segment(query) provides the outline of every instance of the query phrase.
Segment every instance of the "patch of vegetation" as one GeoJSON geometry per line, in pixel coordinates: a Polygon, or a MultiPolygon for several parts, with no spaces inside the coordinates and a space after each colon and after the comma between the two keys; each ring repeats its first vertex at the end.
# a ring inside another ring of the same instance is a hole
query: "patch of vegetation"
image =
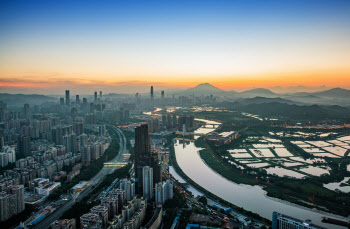
{"type": "Polygon", "coordinates": [[[328,163],[327,164],[334,168],[333,173],[329,176],[324,176],[318,177],[310,176],[305,179],[294,179],[283,177],[271,176],[271,174],[267,180],[267,175],[265,171],[259,169],[247,168],[243,171],[239,170],[235,166],[230,164],[227,160],[222,158],[224,151],[226,151],[227,146],[217,147],[215,145],[205,141],[200,137],[196,142],[196,146],[203,148],[205,148],[199,152],[201,157],[209,167],[227,179],[237,183],[241,183],[253,185],[259,184],[267,191],[267,195],[292,202],[303,206],[317,208],[324,211],[324,207],[328,209],[329,212],[345,216],[350,215],[350,208],[345,208],[344,205],[346,206],[350,205],[350,194],[346,193],[338,193],[323,187],[323,183],[328,183],[325,181],[330,181],[336,178],[343,179],[348,173],[344,162],[342,166],[339,166],[339,162],[333,165],[332,162],[328,163]],[[249,175],[250,171],[254,171],[257,175],[249,175]],[[340,168],[342,168],[342,172],[339,172],[340,168]]]}

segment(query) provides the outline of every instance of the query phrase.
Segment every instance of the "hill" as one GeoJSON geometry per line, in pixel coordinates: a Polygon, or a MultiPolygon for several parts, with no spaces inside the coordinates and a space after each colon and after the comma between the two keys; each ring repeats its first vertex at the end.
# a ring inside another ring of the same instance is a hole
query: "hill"
{"type": "Polygon", "coordinates": [[[1,93],[0,96],[0,101],[6,102],[8,106],[22,106],[26,103],[30,104],[31,105],[39,105],[46,102],[57,102],[58,100],[59,99],[49,96],[34,94],[28,94],[30,95],[24,94],[15,94],[1,93]]]}
{"type": "Polygon", "coordinates": [[[341,88],[335,88],[331,89],[324,91],[313,93],[312,94],[316,96],[328,97],[335,98],[350,98],[350,90],[345,89],[341,88]]]}
{"type": "Polygon", "coordinates": [[[246,104],[246,105],[251,104],[255,104],[270,103],[275,102],[289,104],[302,104],[299,102],[297,102],[290,100],[278,97],[274,98],[269,98],[258,96],[257,97],[251,98],[246,98],[239,101],[241,105],[246,104]]]}
{"type": "Polygon", "coordinates": [[[245,97],[275,97],[277,94],[267,89],[261,88],[257,88],[253,89],[241,92],[240,95],[240,96],[245,97]]]}
{"type": "Polygon", "coordinates": [[[281,117],[290,119],[309,120],[324,120],[336,118],[346,119],[350,119],[350,110],[347,108],[339,106],[328,106],[314,105],[304,106],[287,104],[283,103],[273,102],[272,103],[252,104],[241,106],[237,109],[243,111],[250,113],[261,115],[267,117],[277,117],[281,118],[281,117]]]}
{"type": "Polygon", "coordinates": [[[191,88],[187,89],[181,92],[181,94],[186,95],[190,95],[194,94],[196,96],[206,96],[208,95],[225,96],[233,95],[238,92],[230,91],[226,91],[216,87],[208,83],[203,83],[191,88]]]}

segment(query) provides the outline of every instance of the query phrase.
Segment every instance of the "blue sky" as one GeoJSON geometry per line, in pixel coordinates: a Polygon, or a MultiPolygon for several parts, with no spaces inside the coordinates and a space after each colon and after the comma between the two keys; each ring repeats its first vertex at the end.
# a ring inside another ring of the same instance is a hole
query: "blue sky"
{"type": "MultiPolygon", "coordinates": [[[[13,78],[25,80],[29,78],[41,80],[50,76],[92,79],[98,75],[108,83],[122,81],[127,77],[133,80],[142,80],[147,77],[152,81],[167,80],[188,83],[217,76],[223,82],[252,77],[264,77],[268,74],[289,76],[294,73],[302,73],[336,71],[344,75],[349,73],[346,64],[350,59],[350,1],[325,0],[281,1],[58,1],[9,1],[1,0],[0,6],[0,78],[4,79],[13,78]]],[[[320,84],[327,84],[326,75],[320,84]]],[[[266,78],[266,82],[272,83],[271,79],[266,78]]]]}

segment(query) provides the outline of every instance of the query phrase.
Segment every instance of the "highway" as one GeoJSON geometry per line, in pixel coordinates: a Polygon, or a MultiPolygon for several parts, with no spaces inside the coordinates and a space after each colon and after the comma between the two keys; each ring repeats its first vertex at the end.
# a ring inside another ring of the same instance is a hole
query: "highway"
{"type": "MultiPolygon", "coordinates": [[[[117,168],[118,167],[103,167],[95,176],[88,181],[88,187],[83,191],[80,194],[76,195],[73,194],[71,199],[57,209],[52,213],[45,218],[36,225],[35,225],[31,228],[40,229],[45,229],[50,227],[51,223],[58,219],[63,213],[69,209],[77,202],[81,201],[93,188],[94,187],[102,181],[105,176],[114,172],[117,168]]],[[[109,161],[114,163],[121,162],[123,157],[121,156],[125,153],[127,153],[126,144],[126,139],[124,135],[121,130],[113,126],[113,127],[118,135],[120,144],[119,152],[116,157],[109,161]]]]}

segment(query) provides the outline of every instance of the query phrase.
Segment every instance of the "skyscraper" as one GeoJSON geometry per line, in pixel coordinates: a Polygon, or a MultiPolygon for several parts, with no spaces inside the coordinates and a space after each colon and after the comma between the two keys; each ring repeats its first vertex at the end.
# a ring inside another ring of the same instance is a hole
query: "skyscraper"
{"type": "Polygon", "coordinates": [[[19,135],[17,140],[17,144],[18,154],[24,156],[29,156],[31,152],[31,146],[30,137],[28,136],[23,136],[19,135]]]}
{"type": "Polygon", "coordinates": [[[16,215],[25,210],[24,193],[24,186],[22,185],[12,185],[7,188],[7,192],[5,191],[0,192],[0,221],[4,221],[13,216],[14,215],[16,215]]]}
{"type": "Polygon", "coordinates": [[[154,95],[154,91],[153,86],[151,86],[150,93],[150,97],[153,101],[154,95]]]}
{"type": "Polygon", "coordinates": [[[161,93],[161,98],[164,99],[164,90],[162,90],[161,93]]]}
{"type": "Polygon", "coordinates": [[[76,104],[79,105],[80,104],[80,100],[79,95],[76,95],[76,104]]]}
{"type": "Polygon", "coordinates": [[[163,185],[160,181],[159,183],[156,183],[155,188],[155,200],[157,205],[162,205],[163,203],[163,185]]]}
{"type": "Polygon", "coordinates": [[[141,125],[135,128],[135,149],[134,147],[135,153],[135,157],[142,155],[149,155],[151,151],[150,144],[150,139],[149,135],[148,124],[144,123],[146,124],[141,124],[141,125]]]}
{"type": "Polygon", "coordinates": [[[97,100],[97,91],[95,91],[94,94],[94,101],[96,104],[97,100]]]}
{"type": "Polygon", "coordinates": [[[64,98],[60,98],[60,105],[62,105],[63,107],[64,103],[64,98]]]}
{"type": "Polygon", "coordinates": [[[30,105],[28,104],[24,104],[24,112],[25,118],[29,119],[30,117],[30,105]]]}
{"type": "Polygon", "coordinates": [[[70,91],[68,90],[65,91],[66,99],[66,105],[69,106],[70,106],[70,91]]]}
{"type": "Polygon", "coordinates": [[[139,193],[142,189],[142,170],[143,166],[151,165],[150,164],[150,158],[151,160],[150,151],[151,153],[150,146],[150,140],[148,128],[148,124],[141,124],[141,125],[135,128],[135,144],[134,148],[135,158],[135,176],[137,184],[137,189],[139,193]]]}
{"type": "Polygon", "coordinates": [[[170,180],[166,180],[166,182],[160,182],[156,183],[155,188],[155,194],[156,204],[159,205],[163,205],[166,201],[166,200],[174,198],[173,197],[173,182],[170,180]]]}
{"type": "Polygon", "coordinates": [[[143,197],[146,199],[152,199],[153,197],[153,170],[152,168],[148,166],[144,166],[142,170],[143,188],[143,197]]]}
{"type": "Polygon", "coordinates": [[[133,182],[130,180],[126,179],[122,179],[120,182],[120,189],[124,190],[125,192],[125,197],[127,201],[133,200],[132,199],[135,195],[135,186],[134,182],[133,182]]]}
{"type": "Polygon", "coordinates": [[[100,91],[100,99],[102,102],[102,91],[100,91]]]}

